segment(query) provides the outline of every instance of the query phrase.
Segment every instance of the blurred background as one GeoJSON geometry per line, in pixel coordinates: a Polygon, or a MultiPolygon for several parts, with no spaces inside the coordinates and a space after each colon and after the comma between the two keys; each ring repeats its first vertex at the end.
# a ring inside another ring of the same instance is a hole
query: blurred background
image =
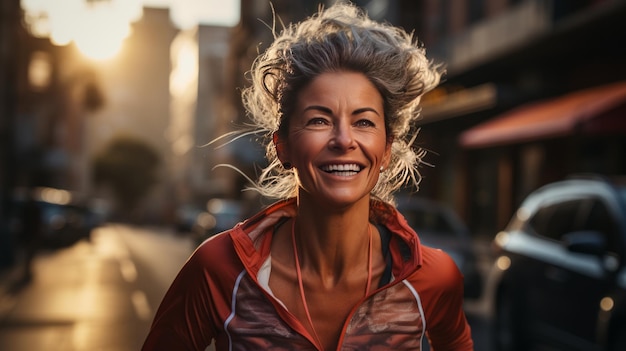
{"type": "MultiPolygon", "coordinates": [[[[264,148],[254,135],[229,143],[207,144],[222,134],[246,126],[247,119],[241,104],[240,89],[247,85],[246,73],[257,54],[272,40],[273,12],[286,24],[313,14],[324,1],[214,0],[1,0],[0,9],[0,268],[3,287],[0,291],[0,350],[32,350],[34,345],[50,350],[138,350],[153,314],[171,279],[197,244],[268,204],[243,188],[249,184],[243,175],[218,165],[229,163],[253,179],[264,164],[264,148]],[[28,228],[33,215],[42,220],[38,228],[28,228]],[[30,202],[36,202],[38,210],[28,213],[30,202]]],[[[417,144],[427,150],[418,197],[438,202],[457,214],[476,254],[479,273],[486,275],[492,262],[491,240],[505,227],[525,197],[539,187],[577,173],[620,175],[626,174],[626,0],[365,0],[353,2],[367,10],[372,18],[392,23],[413,32],[435,62],[444,62],[447,72],[441,85],[424,97],[417,144]]],[[[468,304],[480,350],[489,350],[490,329],[479,292],[468,304]]]]}

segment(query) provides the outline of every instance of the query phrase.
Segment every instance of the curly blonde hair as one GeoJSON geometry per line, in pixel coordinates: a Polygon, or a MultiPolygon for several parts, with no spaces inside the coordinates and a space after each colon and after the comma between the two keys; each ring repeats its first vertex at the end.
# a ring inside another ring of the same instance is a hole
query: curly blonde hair
{"type": "Polygon", "coordinates": [[[295,196],[298,188],[298,178],[294,170],[284,168],[278,159],[274,145],[271,141],[274,132],[286,137],[290,117],[295,105],[297,94],[316,77],[323,73],[347,70],[362,73],[376,86],[384,101],[385,125],[388,136],[393,136],[391,161],[370,194],[386,202],[393,202],[393,193],[405,185],[414,185],[417,191],[421,178],[418,169],[425,151],[413,145],[418,132],[413,123],[419,116],[418,104],[422,95],[439,84],[443,70],[427,59],[424,48],[408,33],[399,27],[371,20],[363,10],[350,3],[339,2],[325,9],[321,9],[315,14],[301,22],[287,26],[278,35],[274,32],[274,41],[254,62],[250,71],[251,85],[242,91],[243,104],[254,124],[267,139],[266,156],[269,163],[262,171],[254,187],[265,197],[283,199],[295,196]]]}

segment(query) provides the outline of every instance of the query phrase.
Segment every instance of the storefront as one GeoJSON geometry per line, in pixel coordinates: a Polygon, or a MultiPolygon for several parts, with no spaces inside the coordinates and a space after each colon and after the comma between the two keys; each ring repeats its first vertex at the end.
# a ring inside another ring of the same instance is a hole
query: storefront
{"type": "Polygon", "coordinates": [[[573,92],[560,96],[523,105],[470,128],[459,135],[459,143],[465,155],[462,168],[467,178],[465,211],[466,217],[478,233],[494,233],[504,227],[510,218],[513,210],[529,192],[544,184],[579,173],[626,174],[626,82],[618,82],[573,92]]]}

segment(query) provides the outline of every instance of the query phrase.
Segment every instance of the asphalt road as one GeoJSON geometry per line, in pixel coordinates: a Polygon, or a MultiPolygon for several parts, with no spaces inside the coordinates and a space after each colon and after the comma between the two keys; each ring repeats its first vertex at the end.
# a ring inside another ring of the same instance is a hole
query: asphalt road
{"type": "Polygon", "coordinates": [[[34,275],[32,281],[22,282],[20,269],[4,272],[0,296],[0,350],[8,351],[35,350],[65,351],[80,350],[96,350],[135,351],[140,349],[154,314],[155,309],[174,276],[193,249],[189,241],[159,230],[138,228],[116,225],[111,225],[95,230],[92,242],[82,241],[63,249],[39,253],[34,262],[34,275]]]}

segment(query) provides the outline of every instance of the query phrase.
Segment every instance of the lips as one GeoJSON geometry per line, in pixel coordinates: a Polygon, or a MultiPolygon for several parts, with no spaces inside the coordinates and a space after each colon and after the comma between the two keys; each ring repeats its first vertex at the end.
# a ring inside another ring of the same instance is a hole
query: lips
{"type": "Polygon", "coordinates": [[[331,173],[340,176],[350,176],[355,175],[362,170],[362,166],[352,163],[354,164],[330,164],[320,167],[323,171],[327,173],[331,173]]]}

